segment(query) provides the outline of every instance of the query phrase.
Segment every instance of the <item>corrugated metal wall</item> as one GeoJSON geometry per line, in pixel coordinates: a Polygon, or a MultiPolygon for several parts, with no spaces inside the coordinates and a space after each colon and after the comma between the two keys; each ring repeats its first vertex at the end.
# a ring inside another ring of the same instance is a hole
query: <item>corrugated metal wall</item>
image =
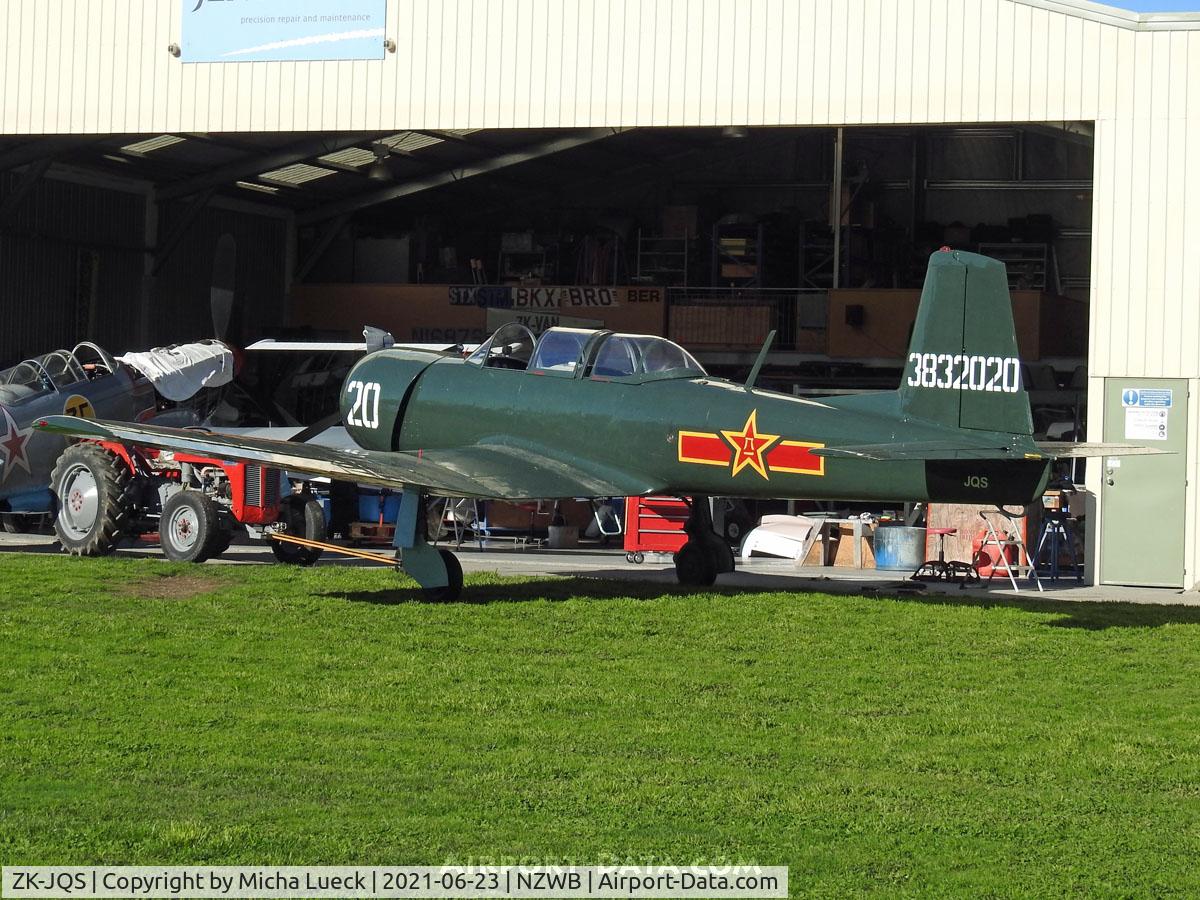
{"type": "MultiPolygon", "coordinates": [[[[212,337],[211,290],[217,242],[227,233],[234,238],[237,252],[234,307],[229,338],[241,345],[278,327],[284,318],[286,234],[287,224],[283,219],[210,207],[205,209],[191,226],[179,248],[169,257],[158,276],[151,313],[152,342],[177,342],[212,337]]],[[[183,214],[187,203],[168,204],[160,214],[160,233],[167,234],[174,218],[183,214]]]]}
{"type": "Polygon", "coordinates": [[[1199,36],[1182,31],[1142,32],[1045,8],[1063,5],[1005,0],[389,0],[389,32],[399,47],[382,62],[184,64],[166,52],[180,37],[181,4],[176,0],[6,0],[0,11],[0,133],[298,130],[369,130],[410,127],[556,127],[663,125],[1038,121],[1161,116],[1187,103],[1181,91],[1199,36]]]}
{"type": "MultiPolygon", "coordinates": [[[[0,363],[11,362],[33,352],[46,352],[88,338],[116,350],[127,349],[125,342],[136,333],[139,289],[143,265],[142,243],[145,199],[139,195],[46,179],[18,208],[0,236],[0,363]]],[[[0,174],[0,196],[12,187],[17,177],[0,174]]]]}
{"type": "MultiPolygon", "coordinates": [[[[141,308],[143,291],[146,195],[44,178],[0,231],[0,366],[89,338],[116,353],[141,348],[141,308]]],[[[159,345],[213,336],[210,295],[216,243],[223,234],[232,235],[238,247],[235,300],[231,337],[246,341],[282,322],[288,225],[283,218],[209,206],[190,227],[184,239],[167,260],[156,281],[148,342],[159,345]]],[[[160,234],[168,233],[174,217],[182,213],[184,204],[169,204],[160,213],[160,234]]],[[[0,196],[6,195],[18,177],[0,172],[0,196]]]]}

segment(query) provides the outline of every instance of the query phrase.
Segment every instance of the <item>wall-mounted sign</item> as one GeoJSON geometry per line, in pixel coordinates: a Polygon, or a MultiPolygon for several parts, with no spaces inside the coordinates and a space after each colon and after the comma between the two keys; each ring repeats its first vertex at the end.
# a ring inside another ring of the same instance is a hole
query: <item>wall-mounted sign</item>
{"type": "Polygon", "coordinates": [[[385,51],[386,0],[182,0],[181,56],[184,62],[305,61],[383,59],[385,51]]]}

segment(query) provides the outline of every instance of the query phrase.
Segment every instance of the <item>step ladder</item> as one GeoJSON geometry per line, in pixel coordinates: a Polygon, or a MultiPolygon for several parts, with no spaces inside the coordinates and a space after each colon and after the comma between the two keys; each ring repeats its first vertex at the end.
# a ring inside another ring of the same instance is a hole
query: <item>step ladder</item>
{"type": "Polygon", "coordinates": [[[992,579],[998,572],[1007,576],[1014,590],[1019,592],[1018,578],[1029,578],[1035,583],[1039,592],[1044,590],[1022,535],[1022,526],[1025,514],[1014,515],[1001,509],[980,511],[979,515],[984,521],[987,534],[980,548],[981,552],[990,547],[996,547],[997,558],[984,585],[990,586],[992,579]],[[1017,548],[1017,563],[1009,562],[1008,550],[1013,547],[1017,548]]]}

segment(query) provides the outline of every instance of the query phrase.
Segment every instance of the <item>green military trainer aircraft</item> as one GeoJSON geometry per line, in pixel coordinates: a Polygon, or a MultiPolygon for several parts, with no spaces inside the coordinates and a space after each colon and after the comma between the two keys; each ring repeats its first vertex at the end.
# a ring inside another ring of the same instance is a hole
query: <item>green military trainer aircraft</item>
{"type": "MultiPolygon", "coordinates": [[[[813,401],[753,387],[767,347],[744,385],[709,376],[685,349],[660,337],[554,327],[537,338],[521,324],[506,324],[468,357],[393,346],[366,355],[347,376],[342,395],[342,420],[358,448],[341,450],[291,442],[54,416],[37,423],[39,428],[79,437],[200,453],[350,481],[403,489],[395,542],[403,567],[433,596],[450,600],[461,589],[461,569],[452,553],[426,543],[424,505],[429,495],[512,500],[668,495],[690,498],[689,540],[674,560],[681,583],[705,586],[734,567],[730,547],[712,531],[707,496],[899,501],[906,500],[1025,506],[1040,497],[1061,447],[1035,444],[1027,393],[1023,390],[1005,267],[996,260],[946,249],[932,255],[900,389],[813,401]]],[[[1103,448],[1070,444],[1071,455],[1095,455],[1103,448]]]]}

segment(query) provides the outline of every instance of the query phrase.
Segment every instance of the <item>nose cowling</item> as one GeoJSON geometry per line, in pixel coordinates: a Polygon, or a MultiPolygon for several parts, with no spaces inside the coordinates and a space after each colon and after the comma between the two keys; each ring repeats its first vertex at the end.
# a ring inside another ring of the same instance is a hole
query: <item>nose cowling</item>
{"type": "Polygon", "coordinates": [[[354,441],[363,448],[377,450],[391,450],[404,400],[423,371],[443,356],[427,351],[393,348],[369,354],[352,368],[343,385],[340,400],[343,423],[354,441]]]}

